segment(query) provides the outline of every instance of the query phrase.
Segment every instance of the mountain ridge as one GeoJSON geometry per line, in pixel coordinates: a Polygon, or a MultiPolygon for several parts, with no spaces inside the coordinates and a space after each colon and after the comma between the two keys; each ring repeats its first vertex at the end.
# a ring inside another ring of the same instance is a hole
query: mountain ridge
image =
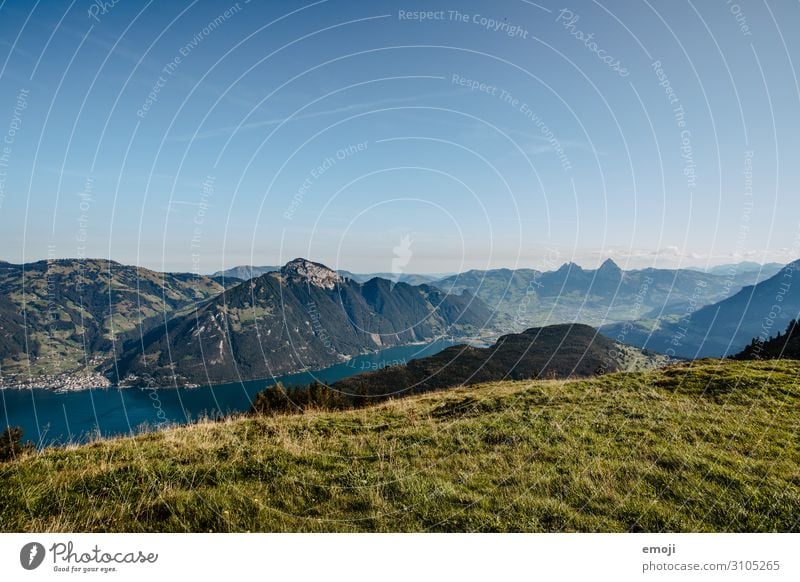
{"type": "Polygon", "coordinates": [[[331,389],[344,395],[374,398],[391,395],[406,395],[494,381],[592,377],[596,375],[625,371],[641,371],[655,368],[667,364],[667,358],[637,350],[604,337],[594,328],[580,324],[560,324],[500,336],[493,345],[483,348],[466,345],[455,345],[429,357],[417,359],[400,366],[394,366],[346,378],[333,384],[331,389]]]}
{"type": "Polygon", "coordinates": [[[747,285],[731,296],[715,303],[701,306],[694,310],[687,309],[682,315],[628,324],[617,324],[601,327],[601,332],[611,337],[624,334],[627,342],[637,346],[684,358],[723,357],[735,354],[743,350],[754,337],[766,342],[774,333],[781,331],[791,320],[800,317],[800,283],[796,275],[800,270],[800,259],[786,265],[775,275],[754,285],[747,285]]]}
{"type": "Polygon", "coordinates": [[[585,269],[574,263],[564,263],[553,271],[540,271],[532,269],[516,269],[472,270],[439,280],[434,284],[448,291],[465,289],[481,299],[498,312],[499,319],[509,331],[519,331],[527,327],[564,323],[582,323],[595,326],[634,320],[661,314],[681,313],[690,301],[697,301],[695,290],[699,280],[704,286],[703,304],[710,304],[730,296],[746,284],[760,281],[761,273],[747,272],[732,277],[709,274],[687,269],[677,270],[648,268],[624,271],[611,259],[607,259],[596,269],[585,269]]]}
{"type": "Polygon", "coordinates": [[[191,313],[176,317],[148,334],[142,341],[129,344],[118,363],[119,372],[114,381],[125,383],[188,384],[212,382],[216,383],[273,376],[302,369],[323,367],[344,361],[353,356],[385,347],[433,340],[446,335],[476,333],[491,321],[493,315],[482,302],[467,293],[447,294],[436,288],[425,285],[415,286],[374,278],[362,284],[343,277],[321,264],[296,258],[279,272],[270,272],[226,290],[191,313]]]}

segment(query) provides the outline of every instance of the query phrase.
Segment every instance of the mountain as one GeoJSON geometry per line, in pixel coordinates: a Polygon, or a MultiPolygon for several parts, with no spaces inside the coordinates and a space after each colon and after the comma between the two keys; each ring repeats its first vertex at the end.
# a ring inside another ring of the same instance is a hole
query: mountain
{"type": "Polygon", "coordinates": [[[269,272],[273,272],[281,270],[279,266],[253,266],[243,265],[241,266],[237,266],[224,270],[213,273],[211,277],[216,279],[220,278],[229,279],[233,279],[241,281],[245,281],[260,276],[269,272]]]}
{"type": "Polygon", "coordinates": [[[483,303],[467,293],[449,295],[436,288],[424,285],[416,286],[374,278],[363,284],[347,278],[322,265],[303,259],[295,259],[276,272],[270,272],[229,289],[191,312],[178,316],[146,334],[142,341],[132,342],[118,363],[119,379],[127,383],[154,382],[158,384],[220,382],[266,377],[306,368],[318,368],[344,361],[357,354],[395,345],[429,341],[444,335],[471,335],[491,321],[491,313],[483,303]]]}
{"type": "Polygon", "coordinates": [[[763,264],[750,261],[742,261],[744,262],[717,265],[705,269],[700,267],[686,267],[689,269],[716,275],[728,275],[732,273],[740,274],[753,273],[760,273],[764,279],[768,278],[778,273],[785,265],[781,263],[769,263],[763,264]]]}
{"type": "Polygon", "coordinates": [[[447,292],[466,290],[480,298],[499,313],[498,321],[511,330],[520,330],[530,326],[578,322],[597,326],[605,324],[682,313],[690,303],[710,304],[728,297],[746,285],[758,282],[761,276],[757,271],[732,275],[714,275],[687,269],[673,270],[652,268],[624,271],[612,260],[608,258],[598,269],[590,270],[569,262],[554,271],[543,272],[529,269],[499,269],[484,271],[475,270],[441,279],[434,284],[447,292]],[[698,286],[703,291],[698,296],[698,286]]]}
{"type": "Polygon", "coordinates": [[[755,285],[745,287],[729,298],[694,310],[690,305],[682,315],[675,315],[630,323],[605,326],[601,328],[602,333],[613,338],[622,338],[626,343],[685,358],[708,357],[721,357],[740,352],[755,338],[765,342],[785,328],[792,319],[797,319],[800,314],[800,283],[797,279],[800,260],[786,266],[774,276],[755,285]]]}
{"type": "Polygon", "coordinates": [[[395,282],[403,282],[411,285],[432,284],[439,278],[433,275],[397,273],[390,273],[386,272],[359,274],[339,269],[338,273],[344,277],[350,278],[360,283],[364,283],[374,278],[386,279],[395,282]]]}
{"type": "Polygon", "coordinates": [[[2,354],[3,370],[5,374],[8,363],[7,357],[19,356],[25,353],[30,345],[31,352],[36,353],[39,349],[38,342],[31,340],[30,344],[26,343],[25,324],[25,320],[23,316],[20,312],[19,306],[12,301],[6,295],[0,295],[0,354],[2,354]]]}
{"type": "Polygon", "coordinates": [[[592,327],[579,324],[563,324],[529,329],[522,333],[504,335],[492,346],[485,348],[459,345],[448,348],[433,356],[412,361],[405,365],[389,367],[340,380],[331,387],[343,395],[371,397],[424,392],[457,386],[495,381],[552,378],[587,377],[603,373],[652,369],[666,362],[665,357],[652,354],[609,340],[592,327]]]}
{"type": "Polygon", "coordinates": [[[188,274],[161,273],[99,259],[42,260],[26,264],[0,263],[0,359],[5,383],[13,382],[17,376],[31,377],[65,373],[93,367],[101,360],[112,358],[114,345],[111,338],[120,339],[142,327],[146,329],[177,310],[203,301],[222,292],[224,287],[207,277],[188,274]]]}
{"type": "MultiPolygon", "coordinates": [[[[439,278],[434,275],[379,273],[371,273],[361,274],[343,270],[336,271],[342,276],[353,280],[360,283],[364,283],[376,277],[396,282],[403,282],[412,285],[428,284],[435,281],[439,278]]],[[[232,268],[214,273],[212,276],[215,280],[224,279],[232,279],[241,281],[245,281],[265,274],[269,272],[279,272],[281,268],[277,266],[237,266],[232,268]]]]}

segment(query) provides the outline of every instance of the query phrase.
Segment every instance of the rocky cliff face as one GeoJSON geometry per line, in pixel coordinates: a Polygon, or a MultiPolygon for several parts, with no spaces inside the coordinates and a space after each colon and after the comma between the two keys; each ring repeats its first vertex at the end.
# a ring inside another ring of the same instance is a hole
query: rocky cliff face
{"type": "Polygon", "coordinates": [[[301,258],[298,258],[291,261],[281,268],[280,272],[287,282],[292,283],[303,283],[325,289],[333,289],[337,284],[342,282],[342,278],[337,272],[330,269],[324,265],[301,258]]]}

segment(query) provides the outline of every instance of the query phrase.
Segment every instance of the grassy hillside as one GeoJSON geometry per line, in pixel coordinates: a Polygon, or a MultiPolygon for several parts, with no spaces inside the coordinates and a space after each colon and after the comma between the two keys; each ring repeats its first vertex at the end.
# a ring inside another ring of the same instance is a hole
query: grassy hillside
{"type": "Polygon", "coordinates": [[[800,361],[738,362],[709,360],[647,372],[609,375],[589,380],[493,383],[392,401],[355,411],[238,419],[31,455],[0,466],[0,525],[4,530],[95,531],[673,531],[800,531],[800,445],[798,421],[800,361]]]}

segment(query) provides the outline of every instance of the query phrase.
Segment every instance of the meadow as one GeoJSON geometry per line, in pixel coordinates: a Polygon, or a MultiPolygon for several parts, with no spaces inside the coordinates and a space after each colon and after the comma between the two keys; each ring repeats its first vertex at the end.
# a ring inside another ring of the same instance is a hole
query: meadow
{"type": "Polygon", "coordinates": [[[336,411],[312,410],[296,415],[246,416],[168,429],[161,432],[23,454],[21,458],[0,465],[0,527],[3,531],[158,532],[328,531],[633,532],[645,531],[756,532],[800,530],[799,361],[744,362],[704,360],[645,372],[610,374],[589,379],[496,382],[386,401],[364,409],[336,411]]]}

